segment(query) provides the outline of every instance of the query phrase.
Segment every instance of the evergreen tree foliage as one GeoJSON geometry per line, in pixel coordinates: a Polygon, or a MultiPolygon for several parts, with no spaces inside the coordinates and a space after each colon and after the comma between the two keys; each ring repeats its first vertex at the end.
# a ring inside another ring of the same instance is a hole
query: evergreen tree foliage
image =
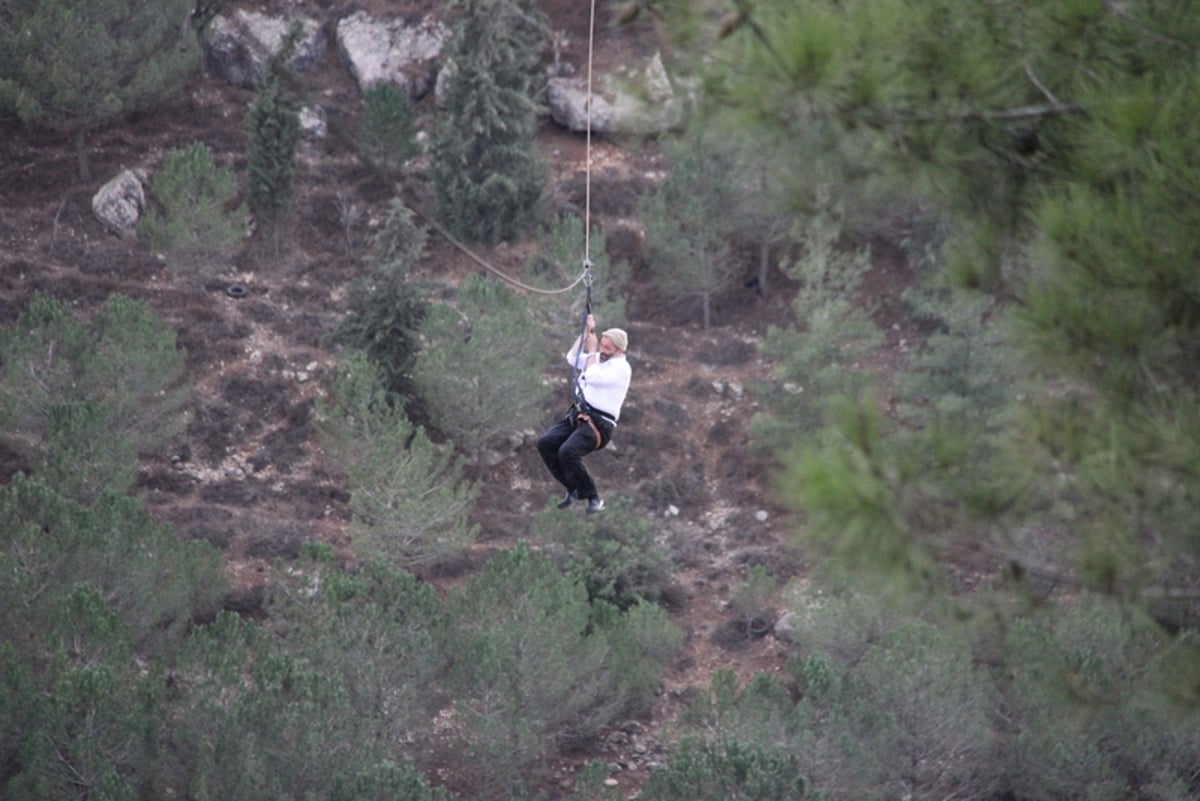
{"type": "Polygon", "coordinates": [[[68,304],[38,294],[11,330],[0,332],[0,417],[8,444],[29,459],[35,472],[44,473],[57,489],[80,500],[89,502],[106,489],[126,491],[136,476],[136,456],[157,450],[184,427],[189,388],[182,383],[186,354],[176,346],[175,334],[146,303],[115,294],[89,323],[77,320],[68,304]]]}
{"type": "Polygon", "coordinates": [[[163,653],[172,639],[186,628],[193,614],[210,611],[226,583],[221,574],[219,554],[204,542],[181,543],[172,531],[155,523],[132,499],[106,494],[91,506],[83,506],[59,494],[45,484],[18,474],[0,494],[0,528],[4,548],[0,550],[4,571],[0,596],[9,611],[0,625],[4,640],[25,653],[38,653],[58,607],[79,585],[87,585],[100,592],[137,647],[163,653]]]}
{"type": "Polygon", "coordinates": [[[83,796],[120,801],[137,801],[144,786],[138,771],[157,757],[158,714],[157,694],[161,678],[157,670],[133,671],[131,650],[117,617],[113,616],[96,590],[82,584],[65,602],[56,633],[70,643],[72,636],[100,640],[98,651],[75,655],[64,651],[52,657],[39,673],[37,688],[17,686],[16,691],[36,698],[20,752],[20,769],[5,783],[5,799],[71,799],[83,796]]]}
{"type": "Polygon", "coordinates": [[[412,402],[415,391],[412,382],[412,373],[421,345],[419,337],[420,327],[428,312],[428,304],[423,286],[414,276],[412,270],[423,255],[427,234],[417,223],[413,213],[398,194],[390,201],[384,223],[372,240],[367,272],[352,281],[347,289],[347,313],[334,333],[334,340],[352,349],[363,351],[382,371],[386,389],[412,402]]]}
{"type": "Polygon", "coordinates": [[[973,667],[973,655],[960,632],[925,623],[909,623],[890,633],[883,641],[871,647],[855,666],[844,687],[842,726],[849,730],[826,778],[829,784],[836,782],[843,797],[883,799],[898,791],[915,799],[940,799],[951,793],[978,799],[995,797],[1003,787],[993,747],[991,714],[995,704],[993,687],[973,667]]]}
{"type": "MultiPolygon", "coordinates": [[[[682,746],[644,786],[651,797],[681,781],[734,782],[738,775],[695,763],[695,751],[718,751],[732,744],[742,753],[794,755],[793,774],[805,777],[808,794],[833,801],[907,796],[915,799],[1020,797],[1029,799],[1161,797],[1180,800],[1194,796],[1199,743],[1196,708],[1181,709],[1159,692],[1168,685],[1151,677],[1184,664],[1189,645],[1165,637],[1155,624],[1109,600],[1066,607],[1048,606],[1015,616],[991,628],[968,626],[953,611],[931,603],[919,613],[896,606],[896,595],[851,589],[831,594],[807,590],[797,594],[792,611],[794,636],[807,647],[789,663],[789,676],[763,673],[741,682],[732,670],[717,670],[708,689],[693,700],[680,718],[682,746]]],[[[1195,681],[1195,664],[1173,676],[1175,688],[1195,681]]],[[[683,791],[666,798],[692,797],[683,791]]]]}
{"type": "MultiPolygon", "coordinates": [[[[989,470],[972,486],[951,459],[930,490],[968,512],[962,519],[1021,580],[1042,567],[1008,549],[1011,533],[1036,529],[1048,534],[1067,570],[1056,575],[1061,586],[1088,586],[1154,605],[1159,614],[1195,625],[1200,574],[1188,555],[1198,547],[1192,512],[1200,496],[1198,409],[1200,400],[1193,369],[1200,346],[1195,270],[1200,238],[1186,211],[1200,188],[1195,158],[1200,101],[1200,23],[1190,2],[961,5],[948,0],[737,4],[718,43],[712,28],[686,28],[718,44],[706,85],[714,96],[743,113],[743,121],[784,133],[812,124],[831,128],[839,150],[853,147],[868,156],[860,175],[925,204],[928,213],[948,222],[949,238],[941,253],[944,274],[957,285],[994,294],[1004,304],[991,315],[1036,391],[1023,396],[993,441],[1007,461],[1002,482],[989,470]]],[[[930,503],[864,505],[887,513],[914,547],[929,547],[938,537],[918,522],[930,503]]],[[[841,463],[862,459],[856,478],[885,475],[880,454],[893,458],[905,446],[827,454],[841,463]]],[[[821,500],[790,484],[788,494],[819,515],[821,500]]],[[[842,529],[821,529],[817,537],[840,539],[842,529]]]]}
{"type": "Polygon", "coordinates": [[[221,555],[205,542],[181,542],[173,532],[152,520],[132,499],[106,494],[90,507],[71,501],[38,481],[19,474],[0,491],[0,602],[6,610],[0,621],[0,754],[5,755],[0,777],[0,796],[18,801],[88,797],[119,799],[144,798],[161,759],[160,736],[166,719],[164,670],[179,663],[182,639],[195,618],[212,615],[227,584],[221,555]]]}
{"type": "Polygon", "coordinates": [[[77,132],[77,152],[81,180],[92,180],[85,142],[85,133],[174,96],[199,64],[200,47],[189,19],[194,4],[187,0],[96,0],[87,3],[74,0],[11,0],[0,7],[0,108],[13,109],[22,122],[55,130],[77,132]]]}
{"type": "Polygon", "coordinates": [[[583,585],[561,572],[552,561],[521,542],[515,548],[496,554],[453,600],[454,615],[464,628],[456,711],[463,716],[465,745],[489,797],[501,795],[521,783],[524,772],[555,743],[585,742],[629,708],[631,686],[624,680],[630,669],[654,663],[655,674],[663,664],[650,662],[651,651],[633,653],[628,649],[615,649],[632,663],[616,660],[609,644],[620,618],[593,630],[589,625],[591,612],[583,585]]]}
{"type": "Polygon", "coordinates": [[[395,742],[429,736],[428,722],[447,700],[443,680],[452,656],[444,646],[453,640],[452,624],[434,587],[403,571],[390,568],[381,561],[367,563],[362,569],[351,572],[336,568],[328,546],[308,546],[312,558],[298,561],[292,574],[275,586],[268,600],[269,626],[291,650],[326,675],[334,677],[347,689],[347,701],[363,724],[365,738],[381,742],[395,742]],[[295,634],[303,632],[302,641],[297,642],[295,634]]]}
{"type": "Polygon", "coordinates": [[[455,454],[433,443],[384,390],[379,370],[361,353],[352,355],[340,368],[323,418],[323,441],[349,478],[354,519],[352,533],[361,554],[400,567],[441,562],[459,554],[474,540],[478,530],[467,518],[478,489],[466,479],[455,454]]]}
{"type": "Polygon", "coordinates": [[[220,254],[231,250],[244,235],[245,221],[241,219],[240,209],[233,206],[238,193],[237,181],[231,170],[217,167],[207,146],[198,142],[169,152],[151,184],[152,206],[139,222],[139,233],[149,247],[186,255],[220,254]]]}
{"type": "Polygon", "coordinates": [[[423,348],[413,374],[419,394],[432,416],[434,426],[451,438],[477,468],[481,467],[484,452],[501,436],[535,423],[530,416],[539,409],[548,392],[538,371],[530,368],[529,354],[538,350],[540,337],[525,300],[499,281],[476,275],[461,281],[455,301],[432,306],[421,328],[423,348]]]}
{"type": "Polygon", "coordinates": [[[359,150],[371,164],[389,174],[400,168],[406,161],[418,152],[419,147],[416,141],[416,120],[410,99],[406,91],[391,81],[380,81],[368,87],[363,94],[363,114],[357,131],[356,140],[359,150]]]}
{"type": "Polygon", "coordinates": [[[188,641],[187,672],[181,672],[177,704],[167,742],[177,762],[171,766],[175,786],[188,787],[189,795],[201,801],[235,798],[327,797],[334,787],[351,783],[354,777],[384,760],[384,745],[367,736],[368,721],[356,714],[338,677],[320,672],[308,659],[291,653],[263,627],[223,612],[213,623],[197,631],[188,641]]]}
{"type": "Polygon", "coordinates": [[[799,799],[805,796],[807,784],[795,755],[784,750],[749,746],[733,741],[718,743],[689,739],[683,741],[666,768],[653,772],[639,797],[652,801],[675,801],[679,799],[695,799],[699,801],[777,801],[781,799],[799,799]]]}
{"type": "Polygon", "coordinates": [[[670,296],[681,299],[696,299],[699,303],[703,324],[706,329],[712,325],[712,304],[715,296],[732,285],[743,269],[733,258],[731,236],[736,228],[736,217],[728,212],[738,204],[731,156],[705,139],[703,129],[695,128],[690,136],[678,144],[664,144],[669,173],[658,192],[640,201],[639,212],[646,228],[647,262],[658,287],[670,296]]]}
{"type": "Polygon", "coordinates": [[[514,240],[528,231],[536,220],[547,173],[536,147],[538,105],[545,78],[538,65],[549,39],[544,19],[531,0],[456,0],[454,6],[458,13],[453,40],[447,48],[448,74],[444,96],[447,111],[437,126],[433,144],[433,177],[440,219],[456,236],[486,244],[514,240]]]}
{"type": "Polygon", "coordinates": [[[642,601],[658,602],[669,578],[672,566],[669,554],[656,540],[659,528],[623,498],[607,504],[604,520],[598,523],[578,516],[565,518],[557,509],[547,509],[534,518],[532,529],[534,538],[545,545],[548,554],[562,565],[564,572],[580,581],[587,589],[590,602],[604,601],[624,610],[642,601]]]}
{"type": "Polygon", "coordinates": [[[248,159],[248,206],[258,222],[272,237],[278,252],[281,227],[290,212],[293,203],[296,168],[295,158],[300,139],[299,106],[297,101],[287,89],[281,76],[272,72],[249,111],[247,121],[250,144],[248,159]]]}
{"type": "Polygon", "coordinates": [[[874,378],[861,366],[866,357],[883,342],[883,334],[871,318],[870,302],[864,300],[862,283],[870,266],[870,252],[844,243],[836,214],[824,209],[798,228],[803,232],[794,258],[780,266],[786,275],[800,282],[793,303],[796,320],[796,328],[770,327],[760,349],[773,363],[772,383],[759,388],[769,412],[753,418],[754,439],[782,453],[830,421],[830,407],[839,397],[861,393],[871,386],[874,378]]]}
{"type": "Polygon", "coordinates": [[[1009,774],[1016,793],[1028,797],[1129,797],[1142,792],[1171,800],[1192,797],[1196,791],[1196,766],[1200,750],[1200,715],[1174,707],[1173,699],[1158,697],[1159,689],[1179,687],[1196,678],[1195,664],[1162,680],[1153,673],[1172,669],[1173,654],[1186,652],[1185,643],[1170,643],[1153,622],[1141,616],[1125,614],[1116,604],[1106,600],[1044,619],[1030,618],[1018,621],[1007,634],[1005,649],[1013,658],[1015,680],[1008,687],[1008,708],[1017,733],[1008,744],[1009,774]]]}

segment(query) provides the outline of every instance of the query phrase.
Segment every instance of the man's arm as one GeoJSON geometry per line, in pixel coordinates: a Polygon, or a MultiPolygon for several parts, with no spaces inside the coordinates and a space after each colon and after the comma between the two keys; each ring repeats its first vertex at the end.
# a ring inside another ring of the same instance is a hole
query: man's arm
{"type": "Polygon", "coordinates": [[[582,338],[583,353],[587,356],[581,367],[585,368],[596,362],[598,355],[599,341],[595,331],[595,320],[594,315],[589,314],[586,319],[585,332],[581,337],[577,337],[568,353],[568,360],[574,365],[578,357],[582,338]]]}

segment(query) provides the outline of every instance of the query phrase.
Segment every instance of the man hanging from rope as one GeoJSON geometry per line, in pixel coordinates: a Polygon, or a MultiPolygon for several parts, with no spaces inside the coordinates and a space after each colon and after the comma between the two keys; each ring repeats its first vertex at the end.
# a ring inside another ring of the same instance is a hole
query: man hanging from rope
{"type": "Polygon", "coordinates": [[[631,368],[625,356],[628,340],[626,332],[618,328],[607,329],[597,340],[594,315],[586,316],[585,333],[578,337],[566,355],[567,361],[578,369],[573,390],[576,401],[567,414],[548,429],[538,440],[538,450],[552,476],[566,488],[566,493],[557,506],[562,509],[568,508],[574,500],[586,500],[589,515],[601,511],[605,505],[583,463],[583,456],[607,445],[610,440],[631,381],[631,368]]]}

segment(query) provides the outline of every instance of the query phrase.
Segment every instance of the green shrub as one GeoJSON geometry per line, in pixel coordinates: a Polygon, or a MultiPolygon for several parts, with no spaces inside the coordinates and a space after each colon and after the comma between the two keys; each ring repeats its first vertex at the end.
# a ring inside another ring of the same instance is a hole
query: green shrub
{"type": "MultiPolygon", "coordinates": [[[[1069,609],[1055,608],[1039,618],[1016,620],[1004,644],[1013,680],[1006,684],[1014,729],[1009,768],[1014,792],[1025,797],[1121,799],[1135,797],[1149,781],[1155,789],[1150,796],[1169,800],[1195,797],[1196,765],[1200,763],[1200,713],[1160,694],[1161,668],[1171,660],[1179,643],[1165,637],[1152,621],[1122,609],[1115,600],[1086,596],[1069,609]]],[[[1166,686],[1184,679],[1188,673],[1175,673],[1166,686]]]]}
{"type": "Polygon", "coordinates": [[[301,654],[292,654],[259,625],[223,613],[214,623],[196,631],[190,639],[184,667],[180,670],[175,692],[178,699],[166,741],[175,762],[168,766],[170,782],[163,787],[186,788],[187,797],[200,801],[218,801],[235,798],[325,798],[338,786],[345,787],[366,769],[381,762],[394,743],[385,744],[367,735],[371,729],[350,703],[347,687],[335,676],[326,674],[301,654]]]}
{"type": "Polygon", "coordinates": [[[521,784],[528,770],[556,744],[586,742],[630,707],[643,688],[641,677],[648,662],[663,666],[644,634],[662,635],[664,618],[629,618],[640,630],[621,630],[626,618],[608,618],[603,625],[591,626],[592,613],[583,585],[562,573],[551,560],[522,544],[494,556],[451,601],[455,619],[461,626],[455,708],[461,722],[466,763],[460,769],[486,786],[485,794],[493,797],[521,784]]]}
{"type": "Polygon", "coordinates": [[[836,577],[819,585],[790,586],[785,592],[786,604],[798,637],[806,646],[806,651],[832,666],[849,667],[857,663],[872,645],[899,627],[915,620],[918,616],[893,599],[844,583],[845,579],[836,577]]]}
{"type": "Polygon", "coordinates": [[[97,590],[82,584],[64,598],[56,616],[54,635],[65,646],[47,660],[37,660],[36,687],[26,685],[25,692],[35,692],[26,726],[19,749],[20,757],[16,771],[0,778],[0,795],[14,801],[67,801],[83,797],[114,801],[136,801],[142,796],[147,774],[155,763],[163,714],[161,699],[162,674],[155,666],[141,667],[134,661],[128,629],[97,590]]]}
{"type": "Polygon", "coordinates": [[[407,91],[389,81],[373,83],[364,93],[364,104],[363,115],[357,133],[357,144],[360,151],[372,164],[390,174],[418,151],[415,138],[415,118],[407,91]]]}
{"type": "Polygon", "coordinates": [[[341,365],[322,415],[322,442],[348,476],[351,491],[352,537],[361,555],[397,566],[437,563],[461,553],[476,537],[478,528],[467,520],[478,489],[466,480],[456,454],[433,443],[384,389],[381,374],[365,355],[358,352],[341,365]]]}
{"type": "Polygon", "coordinates": [[[105,493],[90,508],[69,500],[40,483],[19,474],[0,493],[0,628],[0,797],[22,801],[38,799],[136,799],[152,796],[155,777],[171,771],[159,746],[170,712],[167,673],[181,665],[185,634],[196,619],[212,615],[227,584],[221,555],[205,542],[185,542],[155,522],[134,500],[105,493]]]}
{"type": "Polygon", "coordinates": [[[409,763],[398,764],[388,759],[368,767],[348,781],[335,785],[329,797],[330,801],[451,801],[453,795],[443,788],[432,788],[425,777],[409,763]]]}
{"type": "Polygon", "coordinates": [[[154,452],[184,428],[189,388],[182,383],[186,354],[176,346],[175,334],[146,303],[115,294],[89,323],[78,321],[68,304],[40,295],[34,297],[13,328],[0,333],[0,422],[5,440],[62,492],[86,503],[106,489],[125,492],[136,475],[135,455],[154,452]]]}
{"type": "Polygon", "coordinates": [[[276,583],[265,604],[269,617],[268,628],[280,635],[284,647],[342,685],[367,737],[380,742],[413,742],[432,735],[427,724],[446,700],[445,673],[452,656],[443,649],[450,623],[434,586],[376,561],[352,573],[338,568],[330,560],[321,562],[302,561],[276,583]]]}
{"type": "Polygon", "coordinates": [[[238,190],[236,179],[231,171],[215,166],[209,148],[200,142],[169,152],[151,184],[152,205],[139,224],[139,233],[149,247],[189,255],[223,254],[233,248],[244,237],[246,225],[242,208],[234,206],[238,190]]]}
{"type": "Polygon", "coordinates": [[[611,649],[609,673],[617,684],[617,696],[622,698],[622,714],[635,716],[649,714],[656,694],[659,689],[662,672],[683,647],[684,633],[672,623],[666,611],[661,607],[651,603],[639,603],[623,611],[601,599],[592,602],[591,618],[594,631],[605,636],[611,649]]]}
{"type": "Polygon", "coordinates": [[[966,639],[952,627],[913,623],[897,628],[872,647],[850,673],[828,734],[839,750],[824,783],[839,787],[843,797],[887,800],[898,790],[910,798],[932,801],[956,793],[979,798],[995,797],[1001,789],[1003,773],[998,766],[992,726],[996,700],[990,677],[977,669],[966,639]]]}
{"type": "Polygon", "coordinates": [[[756,618],[761,618],[769,614],[771,598],[777,587],[778,582],[763,565],[752,565],[747,571],[746,578],[734,588],[729,602],[731,611],[748,627],[756,618]]]}
{"type": "Polygon", "coordinates": [[[652,772],[638,797],[647,801],[794,801],[806,795],[807,783],[796,756],[785,749],[748,746],[735,741],[713,742],[689,738],[683,741],[666,766],[652,772]]]}
{"type": "Polygon", "coordinates": [[[564,572],[580,581],[587,589],[590,601],[603,600],[625,610],[643,600],[658,601],[671,572],[671,561],[666,549],[657,541],[658,527],[645,515],[640,513],[624,498],[609,503],[602,521],[576,516],[565,516],[556,510],[544,510],[534,518],[531,530],[534,537],[548,547],[547,551],[560,565],[564,572]]]}
{"type": "Polygon", "coordinates": [[[247,127],[250,140],[248,159],[248,195],[249,207],[260,227],[273,238],[276,252],[279,248],[280,230],[292,207],[296,169],[295,155],[300,141],[299,109],[297,101],[284,87],[281,79],[277,76],[269,79],[250,109],[247,119],[247,127]]]}
{"type": "Polygon", "coordinates": [[[691,731],[699,731],[707,740],[723,742],[731,741],[749,745],[773,746],[783,743],[797,743],[802,741],[796,707],[787,687],[776,676],[764,673],[756,674],[744,687],[740,685],[736,674],[730,668],[721,668],[714,672],[709,688],[691,701],[687,707],[682,718],[691,731]]]}
{"type": "Polygon", "coordinates": [[[59,601],[84,583],[101,592],[109,605],[120,616],[141,652],[167,655],[195,615],[211,613],[226,584],[220,554],[205,542],[182,542],[172,531],[155,522],[134,500],[105,493],[90,508],[65,498],[38,481],[18,475],[0,493],[0,600],[7,611],[0,623],[0,634],[24,653],[37,650],[59,601]]]}
{"type": "Polygon", "coordinates": [[[624,801],[624,792],[618,785],[609,785],[605,783],[609,776],[609,768],[607,764],[598,760],[593,760],[583,767],[576,776],[575,789],[571,794],[565,797],[564,801],[624,801]]]}
{"type": "Polygon", "coordinates": [[[482,469],[485,452],[503,437],[534,423],[533,416],[549,392],[537,370],[530,369],[528,356],[542,341],[525,299],[497,280],[472,274],[460,283],[454,302],[434,305],[421,325],[423,348],[413,373],[417,391],[432,418],[432,425],[453,440],[477,470],[482,469]]]}
{"type": "Polygon", "coordinates": [[[426,243],[426,231],[415,222],[413,213],[397,194],[390,203],[384,223],[372,240],[369,266],[366,274],[352,281],[347,290],[347,313],[334,332],[334,341],[364,353],[383,370],[383,379],[388,390],[411,401],[414,391],[411,374],[421,348],[419,331],[429,309],[421,283],[413,277],[412,270],[421,257],[426,243]]]}

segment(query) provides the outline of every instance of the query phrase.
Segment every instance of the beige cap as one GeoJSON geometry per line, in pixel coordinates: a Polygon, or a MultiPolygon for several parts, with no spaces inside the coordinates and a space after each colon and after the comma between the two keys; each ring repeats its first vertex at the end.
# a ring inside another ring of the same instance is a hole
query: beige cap
{"type": "Polygon", "coordinates": [[[627,350],[628,338],[627,334],[623,329],[617,328],[612,328],[602,332],[602,337],[608,337],[619,350],[623,351],[627,350]]]}

